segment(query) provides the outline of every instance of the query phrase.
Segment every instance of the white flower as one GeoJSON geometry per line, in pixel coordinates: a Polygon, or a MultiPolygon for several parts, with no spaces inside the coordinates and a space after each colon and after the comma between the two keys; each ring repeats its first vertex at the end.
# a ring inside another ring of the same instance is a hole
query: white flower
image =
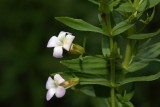
{"type": "Polygon", "coordinates": [[[54,77],[54,80],[50,77],[49,76],[46,84],[46,89],[48,90],[46,96],[47,101],[49,101],[54,95],[54,93],[56,97],[59,98],[63,97],[65,95],[66,89],[62,86],[59,85],[64,82],[66,81],[58,74],[57,73],[54,77]]]}
{"type": "Polygon", "coordinates": [[[58,36],[59,37],[53,36],[51,37],[48,43],[47,47],[50,47],[48,48],[53,47],[54,47],[53,56],[57,58],[62,58],[63,57],[62,53],[63,55],[63,49],[67,50],[68,52],[70,48],[73,41],[75,37],[75,35],[74,37],[71,33],[67,32],[61,31],[58,36]]]}

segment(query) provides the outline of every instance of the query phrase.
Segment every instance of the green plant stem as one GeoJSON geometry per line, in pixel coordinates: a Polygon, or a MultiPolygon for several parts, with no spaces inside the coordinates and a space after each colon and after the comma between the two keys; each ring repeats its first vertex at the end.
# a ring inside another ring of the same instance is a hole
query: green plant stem
{"type": "Polygon", "coordinates": [[[110,90],[111,102],[111,107],[115,107],[116,100],[115,95],[115,86],[114,88],[115,84],[115,56],[111,54],[115,53],[111,51],[114,51],[113,47],[114,41],[112,36],[110,36],[110,48],[111,52],[110,59],[110,72],[111,76],[110,74],[111,87],[112,86],[110,90]]]}
{"type": "MultiPolygon", "coordinates": [[[[103,31],[106,32],[106,33],[109,37],[109,42],[110,50],[113,51],[113,48],[114,40],[112,36],[112,29],[110,17],[111,17],[110,15],[109,4],[109,0],[101,0],[100,4],[100,8],[99,8],[101,13],[101,17],[100,20],[101,18],[101,23],[103,31]]],[[[115,93],[115,87],[114,89],[115,83],[115,59],[114,55],[110,55],[110,69],[111,77],[110,75],[111,84],[112,86],[110,91],[111,97],[111,107],[116,107],[115,104],[116,103],[115,100],[116,102],[115,93]]],[[[115,52],[110,52],[113,53],[115,52]]]]}
{"type": "Polygon", "coordinates": [[[113,88],[111,88],[111,107],[115,107],[115,89],[113,88]]]}
{"type": "Polygon", "coordinates": [[[111,95],[111,107],[115,107],[115,87],[114,89],[115,83],[115,59],[110,58],[112,59],[110,59],[111,73],[111,85],[112,85],[110,93],[111,95]]]}

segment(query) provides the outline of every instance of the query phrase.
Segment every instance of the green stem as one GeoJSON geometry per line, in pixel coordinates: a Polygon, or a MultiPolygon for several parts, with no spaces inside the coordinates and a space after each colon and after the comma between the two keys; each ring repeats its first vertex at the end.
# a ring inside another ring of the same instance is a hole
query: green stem
{"type": "Polygon", "coordinates": [[[115,102],[116,104],[115,100],[116,102],[115,93],[115,87],[114,89],[115,83],[115,56],[111,54],[114,53],[111,51],[114,51],[113,47],[114,41],[112,37],[110,37],[110,48],[111,52],[110,59],[110,72],[111,76],[110,74],[111,87],[112,86],[110,91],[111,99],[111,107],[115,107],[115,102]]]}
{"type": "MultiPolygon", "coordinates": [[[[101,18],[100,18],[101,20],[102,28],[105,33],[106,31],[106,33],[109,37],[109,41],[111,42],[109,42],[111,53],[114,53],[112,52],[113,50],[114,41],[111,33],[112,31],[111,21],[110,16],[111,18],[110,14],[109,5],[109,0],[101,0],[100,5],[100,9],[99,7],[101,14],[101,18]]],[[[114,89],[115,83],[115,59],[114,55],[110,55],[110,70],[111,76],[110,78],[112,87],[111,88],[110,95],[111,93],[111,107],[115,107],[116,103],[115,105],[116,101],[115,103],[116,100],[115,95],[115,87],[114,89]]]]}
{"type": "Polygon", "coordinates": [[[115,89],[113,88],[111,88],[111,107],[115,107],[115,89]]]}
{"type": "Polygon", "coordinates": [[[115,83],[115,59],[110,59],[111,73],[111,85],[112,85],[110,93],[111,95],[111,107],[115,107],[115,87],[114,89],[115,83]]]}

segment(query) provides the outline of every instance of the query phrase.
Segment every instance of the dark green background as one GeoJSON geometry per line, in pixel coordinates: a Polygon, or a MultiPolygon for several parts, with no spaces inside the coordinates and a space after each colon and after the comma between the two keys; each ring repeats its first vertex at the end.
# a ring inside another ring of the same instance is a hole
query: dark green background
{"type": "MultiPolygon", "coordinates": [[[[98,107],[98,100],[96,103],[93,98],[84,96],[82,93],[69,90],[67,90],[67,94],[61,99],[58,99],[54,97],[51,101],[47,102],[45,98],[46,94],[45,84],[47,79],[50,74],[54,72],[65,71],[65,67],[59,64],[59,59],[52,58],[52,53],[53,49],[46,48],[47,43],[49,39],[52,35],[57,35],[61,30],[71,32],[76,36],[75,42],[82,45],[83,37],[88,35],[92,36],[88,40],[86,48],[89,52],[93,54],[97,54],[101,53],[100,46],[100,38],[96,36],[98,34],[84,32],[80,32],[69,28],[55,20],[54,17],[59,16],[67,16],[77,18],[81,18],[93,24],[98,25],[97,11],[97,7],[86,0],[0,0],[0,107],[65,107],[98,107]]],[[[133,100],[136,106],[137,107],[152,107],[158,107],[160,99],[160,86],[158,80],[154,82],[142,83],[138,83],[137,89],[138,87],[141,90],[136,90],[136,96],[133,100]]],[[[153,21],[147,29],[151,31],[159,27],[160,20],[159,22],[160,17],[158,13],[159,7],[157,7],[157,13],[153,21]]],[[[64,58],[70,55],[66,54],[64,58]]]]}

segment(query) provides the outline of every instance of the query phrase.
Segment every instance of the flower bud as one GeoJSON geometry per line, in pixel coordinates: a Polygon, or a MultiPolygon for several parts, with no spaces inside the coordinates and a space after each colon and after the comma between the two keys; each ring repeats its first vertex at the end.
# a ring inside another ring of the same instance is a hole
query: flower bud
{"type": "Polygon", "coordinates": [[[79,80],[79,78],[71,78],[71,79],[60,84],[62,86],[66,89],[74,86],[77,84],[78,84],[79,80]]]}
{"type": "Polygon", "coordinates": [[[69,51],[71,54],[75,54],[80,55],[84,54],[85,52],[84,48],[79,45],[75,44],[72,44],[69,51]]]}

